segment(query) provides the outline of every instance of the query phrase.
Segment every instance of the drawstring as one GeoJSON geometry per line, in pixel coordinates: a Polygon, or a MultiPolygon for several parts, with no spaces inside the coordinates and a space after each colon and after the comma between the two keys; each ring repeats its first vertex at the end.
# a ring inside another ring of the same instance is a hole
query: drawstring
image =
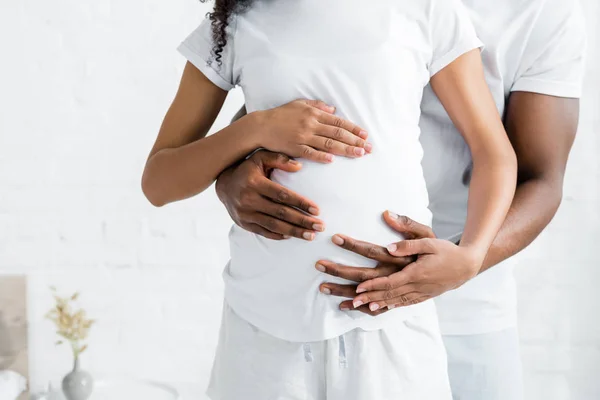
{"type": "Polygon", "coordinates": [[[308,362],[312,362],[313,360],[313,358],[310,344],[308,343],[304,343],[303,345],[305,361],[308,362]]]}
{"type": "MultiPolygon", "coordinates": [[[[345,338],[344,335],[340,335],[338,339],[339,353],[338,351],[339,357],[339,365],[342,369],[347,367],[346,348],[345,338]]],[[[313,358],[311,346],[309,343],[304,343],[303,346],[304,357],[306,362],[312,362],[313,358]]]]}
{"type": "Polygon", "coordinates": [[[340,367],[345,368],[347,367],[346,351],[345,338],[343,334],[339,337],[339,363],[340,367]]]}

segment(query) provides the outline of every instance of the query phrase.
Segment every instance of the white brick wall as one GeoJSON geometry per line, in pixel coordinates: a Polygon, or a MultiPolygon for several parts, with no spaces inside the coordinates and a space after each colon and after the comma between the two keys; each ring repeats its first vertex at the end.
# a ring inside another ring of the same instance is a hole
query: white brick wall
{"type": "MultiPolygon", "coordinates": [[[[52,301],[46,287],[52,283],[67,291],[82,290],[82,302],[99,321],[92,334],[90,350],[82,362],[96,374],[130,374],[177,383],[192,383],[190,393],[200,393],[207,381],[218,330],[222,293],[220,272],[227,259],[228,217],[212,190],[194,199],[155,211],[144,199],[138,186],[143,164],[163,115],[175,91],[184,62],[173,49],[194,26],[208,8],[192,0],[173,2],[158,1],[66,0],[23,0],[0,2],[0,35],[3,55],[0,72],[0,272],[30,274],[31,376],[34,387],[60,378],[70,366],[67,349],[53,347],[52,326],[42,318],[52,301]]],[[[584,400],[600,398],[600,385],[596,380],[600,365],[600,299],[595,284],[600,281],[596,243],[600,238],[600,180],[598,130],[600,126],[600,78],[589,72],[580,133],[570,162],[564,205],[550,228],[522,257],[519,271],[521,328],[527,383],[527,399],[584,400]]],[[[600,10],[597,0],[582,0],[590,20],[590,72],[600,67],[598,22],[600,10]]],[[[216,127],[223,126],[241,102],[241,93],[234,93],[216,127]]]]}

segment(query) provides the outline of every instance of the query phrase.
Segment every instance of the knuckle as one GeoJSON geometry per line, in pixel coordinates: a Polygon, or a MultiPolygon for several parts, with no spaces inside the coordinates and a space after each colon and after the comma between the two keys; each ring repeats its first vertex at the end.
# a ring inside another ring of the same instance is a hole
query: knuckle
{"type": "Polygon", "coordinates": [[[280,163],[285,164],[285,163],[289,162],[289,157],[286,155],[281,153],[277,153],[276,156],[276,161],[280,163]]]}
{"type": "Polygon", "coordinates": [[[333,121],[333,126],[338,127],[338,128],[342,127],[343,123],[342,119],[338,117],[335,117],[333,121]]]}
{"type": "Polygon", "coordinates": [[[300,221],[299,222],[300,226],[302,226],[308,228],[312,228],[312,223],[309,219],[305,217],[301,217],[300,221]]]}
{"type": "Polygon", "coordinates": [[[276,211],[276,214],[277,218],[281,219],[281,220],[285,219],[287,215],[287,211],[285,207],[278,207],[276,211]]]}
{"type": "Polygon", "coordinates": [[[359,281],[362,282],[366,281],[370,279],[370,275],[368,271],[364,270],[363,270],[359,272],[358,277],[359,281]]]}
{"type": "Polygon", "coordinates": [[[273,231],[276,227],[276,222],[274,219],[270,218],[266,218],[263,224],[266,229],[273,231]]]}
{"type": "Polygon", "coordinates": [[[306,158],[310,158],[313,154],[314,153],[313,149],[307,146],[304,146],[302,150],[302,157],[306,158]]]}
{"type": "Polygon", "coordinates": [[[399,217],[399,220],[401,224],[408,227],[412,226],[413,222],[411,219],[404,215],[399,217]]]}
{"type": "Polygon", "coordinates": [[[289,194],[284,190],[279,190],[277,194],[277,201],[284,203],[285,202],[289,199],[289,194]]]}
{"type": "Polygon", "coordinates": [[[324,146],[326,149],[332,149],[334,146],[335,141],[333,139],[329,138],[328,137],[325,141],[324,146]]]}
{"type": "Polygon", "coordinates": [[[376,246],[371,244],[367,248],[366,254],[367,258],[373,258],[377,256],[379,252],[376,246]]]}
{"type": "Polygon", "coordinates": [[[308,210],[310,207],[309,203],[307,201],[303,200],[301,200],[299,204],[299,207],[301,210],[308,211],[308,210]]]}
{"type": "Polygon", "coordinates": [[[407,296],[401,295],[398,300],[400,304],[409,304],[410,300],[406,297],[407,296]]]}
{"type": "Polygon", "coordinates": [[[338,140],[340,140],[344,138],[344,130],[339,127],[338,127],[334,130],[333,134],[334,138],[338,140]]]}

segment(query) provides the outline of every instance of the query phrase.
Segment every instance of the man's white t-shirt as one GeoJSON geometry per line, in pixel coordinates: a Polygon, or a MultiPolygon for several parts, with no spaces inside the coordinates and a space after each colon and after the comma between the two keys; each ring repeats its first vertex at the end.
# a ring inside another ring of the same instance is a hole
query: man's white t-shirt
{"type": "Polygon", "coordinates": [[[211,55],[213,45],[210,22],[206,19],[179,47],[180,52],[215,84],[227,91],[238,85],[243,89],[248,112],[273,108],[297,99],[319,99],[336,107],[336,113],[366,129],[374,152],[358,160],[339,157],[329,166],[306,161],[298,173],[274,172],[271,178],[318,203],[327,229],[311,242],[297,240],[273,241],[234,226],[230,233],[231,260],[224,272],[226,301],[236,313],[263,331],[286,340],[306,342],[332,338],[356,328],[371,330],[419,313],[433,312],[433,302],[393,310],[377,318],[360,313],[339,311],[339,298],[319,293],[318,288],[325,277],[313,267],[318,260],[327,259],[348,265],[375,266],[375,262],[334,246],[330,241],[333,234],[342,233],[376,243],[386,244],[400,240],[398,234],[385,225],[380,214],[389,208],[431,225],[427,190],[421,165],[422,149],[419,140],[420,107],[424,88],[431,77],[461,55],[481,46],[464,7],[456,0],[327,0],[255,0],[249,8],[232,19],[220,65],[211,55]]]}
{"type": "MultiPolygon", "coordinates": [[[[501,5],[494,0],[463,0],[479,37],[486,46],[482,54],[487,81],[501,115],[505,113],[505,105],[511,92],[523,91],[568,98],[580,98],[584,65],[583,56],[586,42],[585,21],[577,0],[504,0],[501,5]]],[[[430,208],[433,214],[433,227],[439,238],[450,238],[462,232],[466,217],[468,189],[463,180],[471,162],[469,149],[429,86],[425,91],[422,104],[421,140],[424,150],[423,166],[430,198],[430,208]]],[[[512,271],[513,260],[508,260],[485,272],[463,286],[436,299],[441,328],[444,334],[474,334],[494,331],[516,326],[516,286],[512,271]]]]}

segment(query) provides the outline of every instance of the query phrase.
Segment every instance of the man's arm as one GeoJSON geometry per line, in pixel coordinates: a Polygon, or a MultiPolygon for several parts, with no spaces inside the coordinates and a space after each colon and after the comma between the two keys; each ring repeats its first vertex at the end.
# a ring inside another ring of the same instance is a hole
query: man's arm
{"type": "Polygon", "coordinates": [[[518,158],[518,184],[515,196],[506,219],[488,252],[480,273],[525,249],[541,232],[549,223],[554,216],[561,202],[565,170],[569,153],[573,143],[577,129],[579,116],[579,100],[556,97],[526,92],[513,92],[508,102],[505,127],[518,158]]]}
{"type": "MultiPolygon", "coordinates": [[[[515,196],[507,217],[488,252],[480,273],[516,254],[528,246],[551,221],[561,203],[564,174],[568,157],[577,130],[579,110],[579,100],[524,92],[514,92],[509,99],[505,121],[505,127],[516,153],[518,161],[518,183],[515,196]]],[[[320,260],[317,268],[323,272],[356,282],[353,286],[325,283],[319,289],[324,293],[354,299],[341,301],[340,309],[355,309],[373,315],[385,312],[390,308],[414,304],[440,295],[465,283],[465,273],[456,265],[448,265],[441,268],[422,270],[415,274],[404,268],[412,261],[405,258],[391,258],[384,247],[344,237],[339,246],[379,262],[375,269],[348,267],[324,260],[320,260]]],[[[435,236],[430,227],[415,222],[406,216],[391,218],[388,212],[384,218],[390,227],[410,238],[426,238],[435,236]]]]}

